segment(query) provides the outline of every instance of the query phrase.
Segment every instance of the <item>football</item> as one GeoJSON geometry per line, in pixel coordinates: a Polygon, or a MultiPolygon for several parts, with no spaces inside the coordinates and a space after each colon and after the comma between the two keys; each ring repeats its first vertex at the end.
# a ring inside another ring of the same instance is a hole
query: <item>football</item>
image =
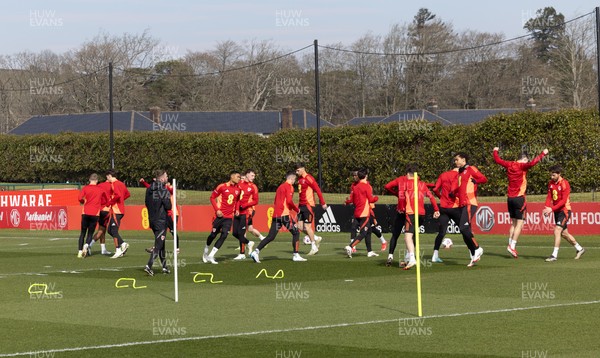
{"type": "Polygon", "coordinates": [[[308,245],[312,244],[311,243],[310,239],[308,235],[306,235],[303,240],[304,244],[308,245]]]}
{"type": "Polygon", "coordinates": [[[446,249],[450,249],[453,245],[453,243],[451,239],[449,238],[444,238],[442,241],[442,246],[446,249]]]}

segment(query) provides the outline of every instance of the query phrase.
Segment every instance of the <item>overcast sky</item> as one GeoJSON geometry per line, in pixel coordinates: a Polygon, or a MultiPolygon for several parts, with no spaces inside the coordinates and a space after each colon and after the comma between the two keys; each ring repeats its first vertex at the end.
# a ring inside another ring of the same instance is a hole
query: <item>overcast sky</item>
{"type": "Polygon", "coordinates": [[[507,39],[525,34],[523,24],[529,18],[535,16],[535,10],[552,5],[568,19],[593,11],[600,2],[591,0],[531,1],[434,0],[420,1],[388,0],[305,0],[301,1],[269,0],[241,1],[165,0],[34,0],[3,2],[0,25],[2,32],[2,47],[0,55],[8,55],[23,51],[38,52],[45,49],[60,53],[77,47],[102,31],[115,35],[126,33],[141,33],[146,29],[175,57],[184,55],[187,50],[198,51],[213,49],[217,42],[228,40],[240,41],[255,39],[259,40],[270,39],[282,49],[293,50],[309,45],[317,38],[320,44],[342,43],[348,45],[369,31],[375,34],[385,34],[392,24],[410,22],[419,8],[425,7],[445,21],[453,24],[455,31],[469,29],[485,32],[503,33],[507,39]]]}

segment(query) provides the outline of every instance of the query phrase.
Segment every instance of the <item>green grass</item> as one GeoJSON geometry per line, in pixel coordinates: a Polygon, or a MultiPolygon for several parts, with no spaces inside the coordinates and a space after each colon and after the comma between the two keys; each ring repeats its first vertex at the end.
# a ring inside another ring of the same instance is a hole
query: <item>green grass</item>
{"type": "Polygon", "coordinates": [[[180,302],[173,301],[173,275],[146,276],[142,269],[148,256],[143,249],[152,244],[149,232],[125,232],[124,236],[131,245],[127,256],[115,260],[99,255],[76,259],[76,233],[4,230],[0,234],[1,241],[0,280],[3,308],[0,312],[0,355],[20,352],[35,357],[162,357],[166,356],[255,357],[374,357],[406,355],[424,357],[512,357],[531,356],[595,357],[600,354],[597,337],[597,323],[600,318],[599,243],[597,236],[577,238],[589,250],[580,261],[573,260],[574,250],[564,245],[556,263],[543,262],[553,246],[549,237],[522,237],[517,261],[507,256],[504,237],[482,236],[478,238],[485,252],[479,265],[469,270],[466,250],[458,237],[452,236],[456,246],[440,252],[445,264],[430,263],[432,235],[422,235],[424,258],[422,268],[423,310],[424,318],[415,320],[417,313],[416,271],[384,266],[385,256],[366,258],[363,243],[352,260],[345,257],[342,248],[346,243],[348,234],[325,234],[320,253],[304,263],[292,263],[289,233],[283,233],[261,253],[262,264],[250,261],[234,262],[236,242],[231,236],[217,255],[219,265],[202,264],[199,258],[206,234],[184,233],[181,246],[179,278],[180,302]],[[43,283],[61,296],[29,295],[28,289],[32,283],[43,283]],[[135,278],[142,289],[116,288],[115,283],[121,277],[135,278]],[[192,280],[196,272],[212,273],[219,284],[196,283],[192,280]],[[284,271],[284,279],[255,278],[263,268],[272,276],[279,270],[284,271]],[[66,351],[71,348],[100,346],[104,348],[66,351]],[[136,342],[148,342],[139,345],[117,346],[136,342]],[[158,340],[174,341],[149,344],[158,340]],[[164,325],[175,325],[169,331],[164,325]]]}

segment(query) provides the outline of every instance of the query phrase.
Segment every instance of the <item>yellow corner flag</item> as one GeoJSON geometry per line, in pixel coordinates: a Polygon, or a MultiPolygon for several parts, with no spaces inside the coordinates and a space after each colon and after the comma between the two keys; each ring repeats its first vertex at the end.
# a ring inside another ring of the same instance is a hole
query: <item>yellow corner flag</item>
{"type": "Polygon", "coordinates": [[[419,201],[418,175],[416,171],[413,176],[414,184],[414,203],[415,221],[414,225],[415,229],[415,253],[417,264],[417,290],[418,312],[418,316],[422,318],[422,304],[421,283],[421,279],[420,270],[421,266],[420,259],[420,237],[419,214],[419,210],[418,199],[419,201]]]}

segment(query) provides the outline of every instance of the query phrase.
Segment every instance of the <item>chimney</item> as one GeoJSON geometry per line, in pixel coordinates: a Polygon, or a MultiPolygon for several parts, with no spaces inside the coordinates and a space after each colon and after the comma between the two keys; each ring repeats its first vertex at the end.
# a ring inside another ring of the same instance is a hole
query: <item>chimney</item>
{"type": "Polygon", "coordinates": [[[282,109],[282,121],[281,128],[284,129],[289,128],[293,128],[293,116],[292,107],[293,106],[289,105],[288,106],[282,109]]]}
{"type": "Polygon", "coordinates": [[[154,106],[149,108],[151,120],[155,123],[159,125],[161,124],[161,111],[160,107],[156,106],[154,106]]]}
{"type": "Polygon", "coordinates": [[[433,97],[427,104],[427,111],[428,111],[434,114],[437,114],[438,109],[438,105],[436,100],[433,97]]]}
{"type": "Polygon", "coordinates": [[[526,104],[526,109],[534,111],[536,107],[536,104],[534,99],[530,97],[526,104]]]}

